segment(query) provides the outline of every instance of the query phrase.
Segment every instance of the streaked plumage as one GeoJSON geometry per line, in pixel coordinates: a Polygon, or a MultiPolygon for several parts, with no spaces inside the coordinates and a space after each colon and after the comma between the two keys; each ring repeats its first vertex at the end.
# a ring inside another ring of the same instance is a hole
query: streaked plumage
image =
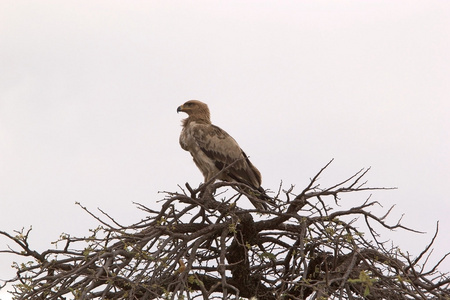
{"type": "Polygon", "coordinates": [[[261,175],[259,171],[250,161],[247,156],[234,139],[225,131],[211,123],[209,110],[206,104],[197,100],[190,100],[177,108],[177,112],[184,112],[188,114],[188,118],[183,120],[183,128],[179,140],[181,147],[185,150],[190,152],[195,163],[202,173],[206,183],[215,176],[224,168],[234,163],[231,167],[221,174],[217,179],[232,182],[237,182],[244,183],[253,188],[262,192],[261,183],[261,175]]]}

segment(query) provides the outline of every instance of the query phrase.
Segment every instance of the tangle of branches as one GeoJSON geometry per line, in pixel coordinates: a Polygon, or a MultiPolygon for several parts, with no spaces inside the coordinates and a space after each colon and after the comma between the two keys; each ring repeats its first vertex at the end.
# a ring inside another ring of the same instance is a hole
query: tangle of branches
{"type": "Polygon", "coordinates": [[[378,203],[367,197],[348,210],[339,205],[346,194],[381,189],[367,187],[363,179],[368,169],[361,170],[349,178],[331,187],[322,188],[317,180],[329,164],[327,164],[301,192],[295,194],[293,186],[286,190],[279,189],[271,199],[270,210],[244,209],[239,205],[246,202],[246,197],[256,197],[248,187],[236,183],[216,182],[193,190],[188,184],[178,192],[166,192],[158,211],[138,203],[138,208],[144,211],[147,217],[136,224],[123,226],[102,210],[98,215],[79,205],[100,223],[98,228],[91,230],[90,236],[81,238],[62,235],[57,243],[58,247],[41,252],[35,251],[28,242],[30,231],[23,230],[12,234],[1,231],[13,244],[1,251],[28,258],[28,262],[15,265],[16,276],[2,284],[13,283],[11,293],[15,299],[239,299],[250,298],[263,300],[290,299],[450,299],[450,278],[436,269],[446,255],[434,266],[426,268],[426,262],[438,230],[429,245],[415,258],[380,240],[376,227],[413,231],[400,223],[388,224],[386,218],[390,210],[383,216],[376,216],[368,210],[378,203]],[[363,233],[355,223],[366,225],[363,233]]]}

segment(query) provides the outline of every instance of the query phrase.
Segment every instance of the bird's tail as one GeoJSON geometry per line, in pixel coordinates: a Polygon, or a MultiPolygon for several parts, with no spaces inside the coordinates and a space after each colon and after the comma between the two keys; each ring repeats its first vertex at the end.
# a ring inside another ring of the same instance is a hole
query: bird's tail
{"type": "Polygon", "coordinates": [[[267,211],[271,210],[270,209],[269,204],[273,204],[273,199],[269,196],[268,196],[266,192],[262,187],[258,187],[257,189],[253,190],[246,191],[249,195],[249,197],[248,197],[250,201],[256,209],[267,211]]]}

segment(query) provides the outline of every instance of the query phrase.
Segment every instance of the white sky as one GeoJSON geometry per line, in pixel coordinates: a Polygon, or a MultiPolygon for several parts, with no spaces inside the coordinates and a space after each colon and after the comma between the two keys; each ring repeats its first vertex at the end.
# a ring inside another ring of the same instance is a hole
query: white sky
{"type": "MultiPolygon", "coordinates": [[[[196,187],[203,179],[188,154],[179,147],[180,120],[186,116],[176,113],[177,106],[190,99],[199,99],[209,104],[213,122],[232,134],[263,174],[263,187],[276,190],[282,179],[285,187],[295,183],[299,192],[312,176],[331,159],[336,160],[322,178],[324,183],[336,183],[364,167],[373,167],[367,177],[371,186],[397,186],[399,190],[375,193],[372,197],[386,208],[396,203],[390,219],[393,223],[404,214],[403,224],[428,233],[421,235],[399,232],[387,235],[405,251],[418,254],[432,237],[436,222],[440,220],[440,234],[436,242],[432,262],[450,249],[450,204],[447,193],[450,182],[450,1],[330,1],[326,0],[302,1],[29,1],[4,0],[0,3],[0,202],[0,230],[11,232],[32,225],[31,244],[41,250],[49,248],[62,232],[83,236],[98,224],[74,204],[77,200],[94,211],[98,206],[125,224],[133,223],[143,216],[132,203],[137,201],[151,207],[164,196],[157,191],[174,190],[187,181],[196,187]]],[[[13,276],[10,257],[0,255],[0,280],[13,276]]],[[[448,260],[441,270],[450,271],[448,260]]],[[[6,240],[0,239],[0,247],[5,248],[6,240]]],[[[0,299],[8,299],[2,290],[0,299]]]]}

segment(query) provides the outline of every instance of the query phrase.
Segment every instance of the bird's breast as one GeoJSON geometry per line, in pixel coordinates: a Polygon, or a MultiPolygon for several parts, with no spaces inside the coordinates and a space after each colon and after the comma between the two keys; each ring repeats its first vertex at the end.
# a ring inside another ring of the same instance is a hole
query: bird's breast
{"type": "Polygon", "coordinates": [[[180,145],[184,150],[192,152],[193,149],[198,146],[193,135],[192,134],[191,130],[185,128],[184,127],[180,135],[179,141],[180,145]]]}

